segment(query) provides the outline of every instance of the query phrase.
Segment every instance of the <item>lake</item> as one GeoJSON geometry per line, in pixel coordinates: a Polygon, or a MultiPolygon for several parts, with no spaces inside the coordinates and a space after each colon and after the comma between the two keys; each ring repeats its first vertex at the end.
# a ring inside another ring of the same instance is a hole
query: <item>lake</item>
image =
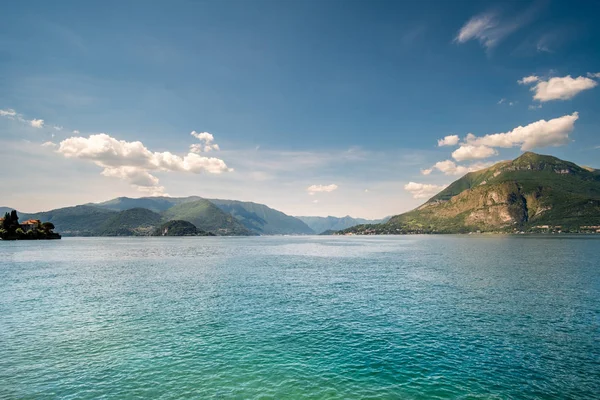
{"type": "Polygon", "coordinates": [[[172,238],[65,238],[59,241],[0,242],[0,399],[192,398],[205,399],[507,399],[597,399],[600,392],[600,236],[519,236],[467,235],[459,236],[172,238]]]}

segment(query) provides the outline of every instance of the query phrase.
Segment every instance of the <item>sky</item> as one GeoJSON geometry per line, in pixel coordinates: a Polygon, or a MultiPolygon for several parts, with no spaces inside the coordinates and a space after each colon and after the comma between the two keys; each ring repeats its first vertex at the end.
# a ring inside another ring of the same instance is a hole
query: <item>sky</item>
{"type": "Polygon", "coordinates": [[[197,196],[259,202],[292,215],[378,217],[409,211],[464,174],[532,150],[600,169],[600,45],[600,3],[591,1],[488,2],[484,1],[220,1],[128,1],[38,1],[14,2],[0,12],[0,168],[2,172],[0,205],[33,212],[127,196],[197,196]]]}

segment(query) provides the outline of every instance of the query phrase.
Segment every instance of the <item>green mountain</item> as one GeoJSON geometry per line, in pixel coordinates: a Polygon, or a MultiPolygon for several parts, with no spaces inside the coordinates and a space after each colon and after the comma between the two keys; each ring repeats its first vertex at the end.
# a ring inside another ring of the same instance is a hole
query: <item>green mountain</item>
{"type": "MultiPolygon", "coordinates": [[[[233,200],[211,199],[206,199],[223,211],[235,217],[248,230],[257,234],[269,235],[284,234],[314,234],[313,230],[300,220],[261,204],[233,200]]],[[[161,213],[177,205],[204,200],[197,196],[180,198],[160,197],[129,198],[121,197],[105,202],[91,205],[105,209],[119,211],[140,207],[161,213]]]]}
{"type": "Polygon", "coordinates": [[[145,208],[134,208],[119,212],[115,215],[111,216],[106,222],[99,226],[96,232],[99,236],[146,236],[155,230],[156,226],[161,224],[162,220],[161,215],[145,208]]]}
{"type": "Polygon", "coordinates": [[[197,201],[203,199],[197,196],[192,196],[183,198],[159,197],[147,197],[137,198],[119,197],[105,202],[89,204],[88,205],[114,211],[122,211],[134,208],[144,208],[159,213],[168,209],[176,205],[188,202],[197,201]]]}
{"type": "Polygon", "coordinates": [[[489,168],[469,173],[456,181],[416,209],[393,217],[386,224],[372,225],[362,225],[343,232],[346,233],[458,233],[476,231],[488,231],[499,232],[551,230],[572,231],[594,231],[600,224],[600,175],[597,170],[581,167],[573,163],[549,156],[526,152],[515,160],[500,162],[489,168]]]}
{"type": "Polygon", "coordinates": [[[306,224],[297,218],[290,216],[261,204],[231,200],[211,199],[207,199],[225,212],[232,215],[237,219],[248,229],[259,234],[266,235],[299,234],[314,234],[315,232],[306,224]]]}
{"type": "Polygon", "coordinates": [[[94,236],[98,235],[98,229],[112,217],[118,214],[117,212],[80,204],[79,206],[62,208],[49,211],[32,214],[19,214],[21,220],[36,219],[53,223],[55,227],[55,231],[65,236],[94,236]]]}
{"type": "Polygon", "coordinates": [[[152,234],[154,236],[215,236],[214,234],[210,233],[200,230],[198,230],[196,226],[189,222],[180,220],[173,220],[167,222],[156,228],[152,234]]]}
{"type": "Polygon", "coordinates": [[[180,220],[187,221],[195,225],[199,229],[205,231],[212,232],[219,235],[252,235],[252,232],[245,227],[233,216],[225,212],[208,200],[202,199],[195,201],[182,203],[174,206],[164,211],[162,215],[165,220],[180,220]]]}
{"type": "Polygon", "coordinates": [[[318,234],[321,234],[327,231],[337,231],[346,229],[357,225],[366,224],[375,224],[385,222],[391,217],[378,220],[370,220],[359,218],[354,218],[349,216],[341,217],[335,217],[331,216],[325,217],[303,216],[295,217],[302,221],[318,234]]]}
{"type": "Polygon", "coordinates": [[[106,202],[63,208],[42,213],[22,214],[26,218],[37,218],[54,223],[57,231],[69,236],[145,235],[150,234],[162,224],[171,220],[182,220],[190,222],[201,231],[210,232],[221,235],[315,234],[306,224],[295,218],[261,204],[221,199],[209,200],[194,196],[180,198],[162,197],[150,197],[136,198],[120,197],[106,202]]]}

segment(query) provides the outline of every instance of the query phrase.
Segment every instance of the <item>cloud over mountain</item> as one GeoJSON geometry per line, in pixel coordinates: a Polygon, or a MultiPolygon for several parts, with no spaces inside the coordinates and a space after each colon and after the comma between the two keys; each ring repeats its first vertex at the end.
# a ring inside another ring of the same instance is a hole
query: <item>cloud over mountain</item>
{"type": "Polygon", "coordinates": [[[418,199],[422,199],[429,198],[433,196],[443,190],[448,185],[441,185],[427,184],[412,182],[407,183],[409,184],[404,185],[404,189],[412,194],[413,198],[418,199]]]}
{"type": "Polygon", "coordinates": [[[57,152],[68,158],[76,158],[90,161],[103,168],[102,175],[125,180],[142,191],[153,193],[162,193],[164,188],[159,185],[159,180],[148,171],[162,171],[219,174],[230,170],[222,159],[211,157],[204,157],[194,153],[189,153],[182,157],[169,152],[153,152],[148,149],[139,141],[130,142],[116,139],[107,134],[103,133],[84,137],[71,137],[60,142],[57,152]]]}
{"type": "Polygon", "coordinates": [[[307,188],[307,192],[311,195],[314,195],[315,193],[324,192],[328,193],[334,191],[339,187],[335,184],[331,184],[329,185],[312,185],[307,188]]]}
{"type": "Polygon", "coordinates": [[[579,117],[579,113],[575,112],[573,114],[560,117],[549,120],[540,120],[529,124],[525,126],[520,126],[508,132],[502,133],[490,134],[480,137],[470,134],[467,135],[463,147],[470,146],[482,146],[508,148],[520,146],[521,150],[526,151],[539,147],[554,146],[558,146],[566,144],[569,138],[569,134],[573,131],[575,122],[579,117]]]}

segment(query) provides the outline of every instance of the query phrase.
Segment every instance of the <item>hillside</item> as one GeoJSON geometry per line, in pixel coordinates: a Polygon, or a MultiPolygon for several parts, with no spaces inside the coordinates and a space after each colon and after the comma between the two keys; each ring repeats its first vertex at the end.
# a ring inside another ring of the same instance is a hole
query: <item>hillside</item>
{"type": "Polygon", "coordinates": [[[417,209],[392,217],[386,224],[372,225],[363,225],[342,232],[345,233],[458,233],[476,231],[502,232],[551,230],[572,231],[594,231],[590,227],[600,225],[600,175],[596,170],[580,167],[573,163],[553,157],[527,152],[514,160],[501,162],[489,168],[467,174],[450,185],[417,209]]]}
{"type": "MultiPolygon", "coordinates": [[[[212,199],[206,199],[228,214],[232,215],[248,230],[257,234],[267,235],[290,234],[314,234],[313,230],[300,220],[262,204],[234,200],[212,199]]],[[[178,205],[204,200],[197,196],[175,198],[169,197],[150,197],[136,198],[120,197],[106,202],[89,205],[109,210],[121,211],[133,208],[145,208],[160,213],[178,205]]]]}
{"type": "Polygon", "coordinates": [[[251,202],[246,202],[231,200],[207,199],[225,212],[232,215],[237,219],[248,229],[259,234],[266,235],[299,234],[314,234],[315,232],[306,224],[297,218],[285,214],[264,205],[251,202]]]}
{"type": "Polygon", "coordinates": [[[161,215],[150,210],[142,208],[135,208],[122,211],[111,217],[97,229],[96,234],[100,236],[146,236],[152,233],[155,229],[162,221],[161,215]]]}
{"type": "Polygon", "coordinates": [[[357,225],[366,224],[375,224],[385,222],[389,219],[389,217],[378,220],[370,220],[359,218],[354,218],[349,216],[341,217],[335,217],[331,216],[325,217],[303,216],[295,217],[302,221],[310,227],[316,234],[321,234],[327,231],[337,231],[346,229],[357,225]]]}
{"type": "Polygon", "coordinates": [[[91,206],[116,211],[122,211],[134,208],[144,208],[159,213],[179,204],[200,200],[202,199],[197,196],[192,196],[183,198],[159,197],[147,197],[137,198],[119,197],[102,203],[88,204],[91,206]]]}
{"type": "Polygon", "coordinates": [[[117,212],[84,205],[62,208],[49,211],[32,214],[20,214],[22,219],[37,219],[53,223],[56,231],[60,233],[64,236],[94,236],[98,235],[98,228],[102,226],[110,218],[118,214],[117,212]]]}
{"type": "Polygon", "coordinates": [[[218,207],[206,199],[202,199],[196,201],[188,202],[176,205],[163,212],[162,215],[164,220],[180,220],[187,221],[195,225],[198,229],[209,232],[212,232],[218,235],[250,235],[253,233],[245,227],[233,216],[223,211],[218,207]]]}

